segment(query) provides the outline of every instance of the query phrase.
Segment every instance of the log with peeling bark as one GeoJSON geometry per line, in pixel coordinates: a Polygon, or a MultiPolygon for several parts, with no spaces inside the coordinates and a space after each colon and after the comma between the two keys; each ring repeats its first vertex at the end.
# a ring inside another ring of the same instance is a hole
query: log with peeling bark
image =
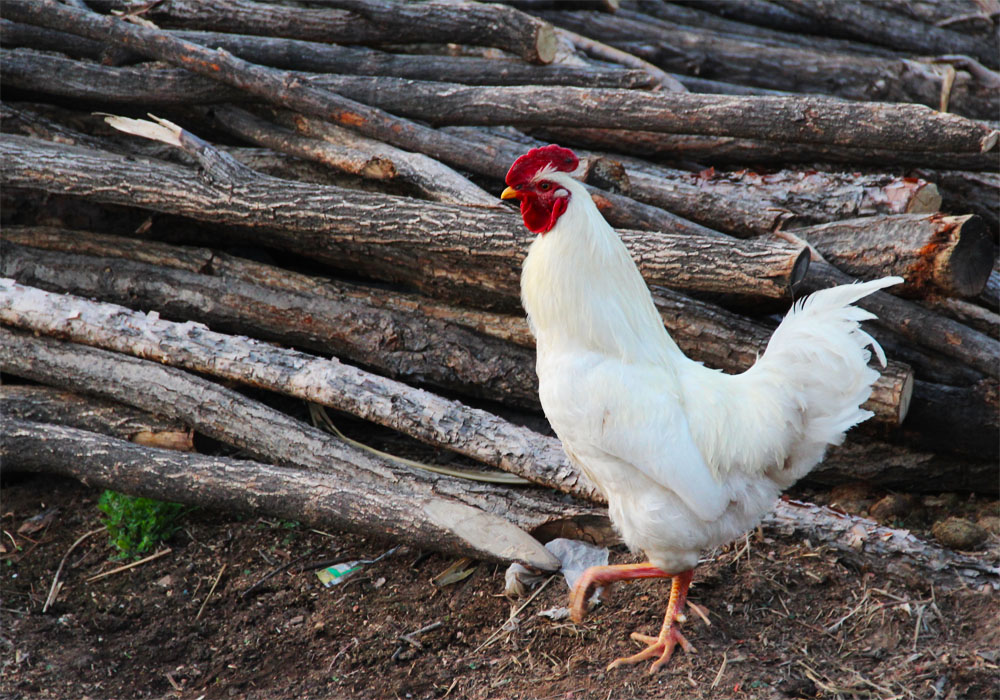
{"type": "MultiPolygon", "coordinates": [[[[107,398],[186,422],[198,432],[244,450],[253,458],[286,467],[331,475],[345,484],[345,500],[339,502],[346,517],[350,517],[352,497],[365,504],[372,498],[391,502],[390,509],[411,507],[422,513],[422,500],[431,497],[449,498],[462,506],[453,514],[460,520],[463,512],[474,519],[478,510],[506,520],[527,532],[558,522],[571,529],[576,520],[585,521],[590,510],[562,502],[543,491],[501,486],[512,480],[498,477],[499,485],[449,475],[455,468],[418,469],[353,446],[259,402],[184,371],[123,354],[0,328],[0,364],[5,372],[55,386],[107,398]]],[[[472,475],[489,479],[492,474],[479,472],[472,475]]],[[[297,381],[307,385],[310,378],[300,376],[297,381]]],[[[392,528],[391,517],[380,527],[392,528]]],[[[573,484],[579,475],[567,474],[573,484]]],[[[503,478],[511,475],[496,471],[503,478]]]]}
{"type": "Polygon", "coordinates": [[[869,147],[797,143],[791,141],[688,134],[669,134],[638,130],[607,129],[591,127],[548,127],[532,131],[553,142],[574,144],[602,150],[631,154],[646,158],[696,163],[701,167],[714,166],[744,167],[748,164],[782,166],[801,164],[812,169],[818,163],[861,165],[883,168],[889,165],[982,171],[996,170],[1000,165],[1000,153],[923,152],[899,150],[886,145],[869,147]]]}
{"type": "MultiPolygon", "coordinates": [[[[173,0],[143,10],[140,15],[160,26],[256,35],[285,37],[322,42],[371,45],[408,43],[462,43],[500,48],[535,63],[551,63],[554,58],[557,44],[553,29],[546,23],[513,8],[475,2],[429,2],[405,5],[379,0],[339,0],[334,8],[330,2],[323,9],[303,9],[242,0],[217,0],[207,3],[190,0],[173,0]]],[[[129,4],[121,0],[95,0],[90,6],[105,11],[129,9],[129,4]]]]}
{"type": "Polygon", "coordinates": [[[993,311],[971,301],[939,296],[923,298],[919,303],[926,308],[943,315],[949,317],[992,337],[1000,337],[1000,315],[993,311]]]}
{"type": "Polygon", "coordinates": [[[990,590],[1000,589],[1000,569],[977,558],[951,551],[921,540],[907,530],[880,526],[872,520],[836,511],[830,508],[784,498],[778,502],[772,512],[764,517],[762,526],[789,535],[800,534],[814,544],[827,545],[849,558],[867,556],[864,561],[876,561],[890,569],[908,569],[924,580],[932,580],[937,585],[948,587],[963,585],[990,590]]]}
{"type": "MultiPolygon", "coordinates": [[[[299,71],[391,76],[419,80],[435,80],[447,75],[449,82],[475,84],[512,85],[525,84],[628,88],[650,88],[657,84],[646,72],[640,70],[559,64],[537,65],[515,60],[494,60],[476,57],[389,53],[358,46],[347,46],[268,36],[253,36],[219,32],[173,30],[169,33],[175,37],[212,48],[221,48],[245,60],[273,67],[299,71]]],[[[108,48],[98,42],[66,33],[0,19],[0,40],[6,48],[23,47],[104,61],[108,48]]],[[[136,54],[116,56],[115,65],[140,60],[136,54]]]]}
{"type": "MultiPolygon", "coordinates": [[[[473,517],[455,523],[455,503],[424,503],[422,509],[398,518],[392,512],[397,504],[368,497],[339,508],[345,484],[327,474],[274,466],[250,461],[156,450],[79,429],[3,418],[4,440],[0,447],[5,468],[75,477],[91,486],[227,510],[295,519],[315,527],[371,528],[362,519],[365,514],[388,514],[385,534],[430,549],[474,556],[504,562],[523,560],[516,542],[502,540],[503,532],[489,531],[498,521],[473,510],[473,517]]],[[[851,556],[876,554],[878,564],[916,566],[923,576],[946,588],[956,585],[1000,587],[1000,570],[970,556],[954,553],[918,539],[907,531],[880,526],[870,520],[795,501],[779,501],[762,525],[786,534],[796,533],[851,556]]],[[[596,511],[580,519],[577,537],[609,539],[607,517],[596,511]]],[[[559,533],[562,524],[539,525],[538,535],[559,533]]]]}
{"type": "Polygon", "coordinates": [[[698,173],[684,173],[680,171],[666,171],[670,176],[697,188],[704,195],[727,195],[742,202],[749,199],[759,206],[770,206],[784,209],[794,214],[794,220],[785,225],[808,225],[881,214],[929,214],[938,212],[942,204],[942,196],[933,180],[915,177],[902,177],[880,173],[835,172],[824,170],[782,170],[775,172],[760,172],[746,169],[722,172],[712,169],[698,173]]]}
{"type": "Polygon", "coordinates": [[[212,270],[213,275],[135,261],[73,253],[61,253],[1,243],[0,275],[51,291],[88,297],[143,310],[153,310],[168,318],[197,321],[224,332],[245,334],[338,357],[367,367],[386,376],[533,410],[539,409],[533,352],[441,320],[363,303],[345,294],[334,294],[330,285],[322,296],[273,289],[246,275],[241,279],[213,269],[210,257],[202,268],[212,270]]]}
{"type": "MultiPolygon", "coordinates": [[[[8,281],[0,282],[1,320],[8,325],[69,339],[75,342],[119,352],[323,404],[398,431],[432,445],[445,448],[549,487],[565,488],[572,472],[557,443],[534,446],[536,433],[490,414],[351,366],[245,338],[213,332],[198,324],[166,321],[113,304],[87,301],[75,296],[54,294],[8,281]]],[[[105,370],[115,369],[105,361],[105,370]]]]}
{"type": "MultiPolygon", "coordinates": [[[[143,162],[102,152],[9,135],[0,146],[4,162],[2,180],[9,187],[22,187],[83,196],[92,201],[151,209],[214,223],[244,226],[242,239],[302,254],[337,267],[346,267],[391,281],[404,281],[437,293],[467,298],[488,305],[517,298],[520,263],[525,253],[523,225],[512,213],[350,191],[266,177],[234,162],[217,166],[209,178],[198,177],[192,169],[164,163],[143,162]]],[[[809,256],[802,246],[773,242],[626,230],[620,232],[647,281],[676,288],[784,299],[789,285],[803,278],[809,256]]]]}
{"type": "Polygon", "coordinates": [[[936,183],[942,197],[942,210],[952,214],[973,213],[981,217],[989,226],[995,239],[1000,238],[1000,172],[971,172],[956,170],[931,170],[919,167],[912,174],[936,183]]]}
{"type": "Polygon", "coordinates": [[[192,431],[182,424],[123,404],[38,385],[8,384],[0,387],[0,403],[3,407],[3,414],[6,418],[61,425],[99,433],[146,446],[190,452],[194,450],[192,431]]]}
{"type": "MultiPolygon", "coordinates": [[[[845,146],[877,148],[889,142],[911,151],[986,153],[996,147],[998,132],[983,124],[911,104],[854,103],[820,98],[801,98],[718,96],[676,92],[647,94],[631,90],[603,90],[603,99],[595,100],[598,91],[576,88],[481,88],[430,83],[420,92],[418,82],[402,80],[399,95],[387,89],[395,79],[378,78],[379,90],[372,91],[372,79],[356,81],[344,76],[333,80],[339,92],[352,89],[383,109],[438,122],[445,113],[450,123],[509,123],[530,125],[651,129],[661,132],[760,138],[845,146]]],[[[188,69],[299,111],[325,117],[406,148],[403,139],[418,142],[429,148],[443,141],[414,124],[402,124],[381,111],[321,88],[289,82],[280,72],[178,40],[164,32],[69,8],[50,0],[8,0],[3,11],[8,18],[120,44],[153,57],[183,65],[188,69]]]]}
{"type": "Polygon", "coordinates": [[[899,57],[893,58],[826,50],[819,46],[793,46],[728,34],[721,34],[716,30],[681,25],[638,14],[621,13],[611,18],[592,12],[550,11],[539,15],[556,25],[591,36],[638,56],[667,71],[686,73],[769,89],[810,94],[830,95],[853,100],[912,103],[940,109],[944,93],[949,111],[975,118],[993,118],[1000,106],[994,85],[964,71],[956,75],[953,68],[899,57]],[[952,83],[949,91],[943,85],[950,71],[952,83]]]}
{"type": "MultiPolygon", "coordinates": [[[[510,316],[461,308],[418,296],[321,279],[208,250],[75,231],[17,226],[4,228],[0,239],[30,247],[6,249],[0,273],[51,291],[92,296],[134,307],[149,308],[212,324],[214,328],[243,328],[325,352],[339,350],[343,357],[378,367],[397,377],[412,378],[516,405],[537,406],[537,384],[533,369],[534,356],[517,347],[493,345],[478,336],[456,335],[469,345],[476,360],[472,362],[451,329],[455,324],[529,349],[535,346],[524,316],[510,316]],[[252,321],[244,304],[226,314],[222,308],[237,298],[240,287],[252,290],[260,285],[295,293],[284,302],[275,292],[267,293],[268,305],[281,310],[270,324],[252,321]],[[185,270],[197,280],[190,290],[167,287],[163,267],[185,270]],[[356,318],[346,317],[344,329],[331,328],[326,335],[319,331],[323,318],[345,304],[356,318]],[[207,272],[218,277],[226,293],[207,296],[203,304],[190,296],[204,287],[207,272]],[[489,365],[488,356],[503,355],[499,380],[462,370],[489,365]],[[422,374],[403,370],[407,353],[399,348],[410,340],[422,374]],[[122,263],[105,262],[110,256],[149,264],[143,271],[124,272],[122,263]],[[74,254],[49,257],[32,253],[31,247],[74,254]],[[390,318],[410,332],[382,332],[390,318]],[[386,320],[373,326],[380,332],[372,334],[362,323],[372,318],[386,320]],[[489,388],[484,393],[474,384],[480,381],[489,388]],[[461,383],[444,377],[468,377],[461,383]],[[87,274],[88,261],[93,263],[93,271],[87,274]],[[310,322],[296,322],[304,314],[310,322]],[[334,341],[347,335],[338,347],[334,341]],[[435,361],[421,356],[426,351],[435,361]],[[442,346],[428,351],[430,345],[442,346]]],[[[715,368],[737,373],[749,368],[766,346],[772,330],[708,303],[660,288],[653,295],[666,327],[686,354],[715,368]]],[[[892,362],[882,373],[864,407],[875,412],[877,421],[897,426],[905,418],[914,379],[908,367],[892,362]]]]}
{"type": "Polygon", "coordinates": [[[305,137],[259,118],[244,110],[221,104],[211,111],[215,119],[224,129],[254,143],[285,153],[316,161],[351,174],[378,179],[399,179],[414,186],[419,192],[430,200],[453,204],[498,208],[499,204],[496,196],[486,192],[452,169],[422,154],[409,152],[366,138],[332,125],[330,129],[353,135],[349,144],[335,145],[329,141],[305,137]]]}
{"type": "MultiPolygon", "coordinates": [[[[526,561],[542,569],[556,570],[560,564],[539,542],[506,519],[432,492],[414,493],[385,480],[366,480],[344,473],[310,471],[252,461],[155,449],[76,428],[2,417],[4,436],[0,451],[6,470],[54,474],[76,478],[93,488],[106,488],[130,494],[230,511],[294,519],[318,528],[338,528],[385,536],[424,548],[499,562],[526,561]]],[[[514,509],[517,497],[509,494],[514,509]]]]}
{"type": "Polygon", "coordinates": [[[980,293],[984,287],[994,263],[993,243],[981,219],[975,215],[947,216],[940,214],[902,214],[844,220],[794,229],[795,235],[810,243],[825,258],[844,271],[864,279],[890,274],[903,276],[905,283],[895,292],[913,296],[923,296],[934,292],[948,296],[971,297],[980,293]]]}
{"type": "Polygon", "coordinates": [[[906,17],[881,8],[863,3],[853,3],[849,6],[836,0],[770,0],[799,14],[823,23],[827,32],[905,51],[936,54],[964,54],[975,58],[994,68],[999,67],[996,42],[981,41],[967,34],[946,28],[913,21],[906,17]]]}

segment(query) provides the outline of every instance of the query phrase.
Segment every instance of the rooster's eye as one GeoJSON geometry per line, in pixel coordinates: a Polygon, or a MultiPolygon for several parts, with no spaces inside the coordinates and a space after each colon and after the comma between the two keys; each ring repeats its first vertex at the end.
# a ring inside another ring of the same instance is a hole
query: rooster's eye
{"type": "Polygon", "coordinates": [[[543,191],[548,191],[552,187],[551,183],[547,182],[543,182],[539,184],[539,189],[543,191]]]}

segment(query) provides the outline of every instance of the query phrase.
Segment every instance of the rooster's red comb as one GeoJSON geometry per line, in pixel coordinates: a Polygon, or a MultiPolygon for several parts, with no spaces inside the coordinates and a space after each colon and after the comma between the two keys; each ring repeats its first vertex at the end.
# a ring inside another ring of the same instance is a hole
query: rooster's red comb
{"type": "Polygon", "coordinates": [[[572,172],[576,170],[579,164],[579,159],[571,150],[557,145],[554,144],[533,149],[516,159],[507,173],[505,181],[510,186],[526,182],[537,172],[544,167],[549,166],[559,171],[572,172]]]}

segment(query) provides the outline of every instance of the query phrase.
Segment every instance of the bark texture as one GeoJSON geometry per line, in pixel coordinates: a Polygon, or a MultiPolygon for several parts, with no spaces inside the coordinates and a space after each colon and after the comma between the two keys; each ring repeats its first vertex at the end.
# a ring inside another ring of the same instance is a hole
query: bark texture
{"type": "MultiPolygon", "coordinates": [[[[265,177],[251,171],[214,173],[213,181],[198,177],[191,169],[163,163],[146,162],[91,150],[63,146],[12,135],[1,145],[4,158],[3,181],[6,185],[71,194],[99,202],[146,208],[213,223],[243,226],[246,239],[298,253],[329,264],[390,281],[406,282],[433,293],[495,305],[498,296],[517,299],[519,270],[525,251],[523,226],[515,214],[365,193],[265,177]]],[[[701,238],[684,234],[620,231],[648,282],[677,288],[783,299],[790,284],[802,278],[808,263],[803,248],[781,243],[741,241],[720,236],[701,238]]]]}
{"type": "Polygon", "coordinates": [[[796,229],[795,234],[810,243],[828,260],[844,271],[864,279],[890,274],[898,274],[906,279],[905,286],[899,292],[912,296],[924,296],[935,293],[948,296],[971,297],[980,293],[984,288],[994,263],[993,243],[981,219],[974,215],[956,216],[913,214],[850,219],[796,229]]]}
{"type": "Polygon", "coordinates": [[[417,496],[392,488],[380,489],[373,485],[358,482],[346,474],[315,472],[245,460],[153,449],[76,428],[2,418],[5,439],[0,447],[5,469],[55,474],[77,478],[92,488],[105,489],[230,512],[240,512],[293,519],[318,528],[336,528],[382,535],[428,549],[504,563],[528,560],[534,566],[553,571],[560,565],[535,539],[506,520],[448,498],[417,496]]]}

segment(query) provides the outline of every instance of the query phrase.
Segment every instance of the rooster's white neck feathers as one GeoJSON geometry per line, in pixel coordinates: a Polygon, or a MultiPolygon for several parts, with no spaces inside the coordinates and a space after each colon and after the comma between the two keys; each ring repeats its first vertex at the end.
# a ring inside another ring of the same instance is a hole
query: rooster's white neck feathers
{"type": "Polygon", "coordinates": [[[568,207],[551,230],[535,239],[524,262],[521,281],[522,301],[537,342],[539,356],[571,348],[596,352],[631,363],[668,365],[684,356],[665,330],[645,283],[621,240],[599,212],[585,188],[568,174],[552,172],[545,177],[568,191],[570,198],[568,207]],[[659,336],[663,342],[649,342],[659,336]]]}

